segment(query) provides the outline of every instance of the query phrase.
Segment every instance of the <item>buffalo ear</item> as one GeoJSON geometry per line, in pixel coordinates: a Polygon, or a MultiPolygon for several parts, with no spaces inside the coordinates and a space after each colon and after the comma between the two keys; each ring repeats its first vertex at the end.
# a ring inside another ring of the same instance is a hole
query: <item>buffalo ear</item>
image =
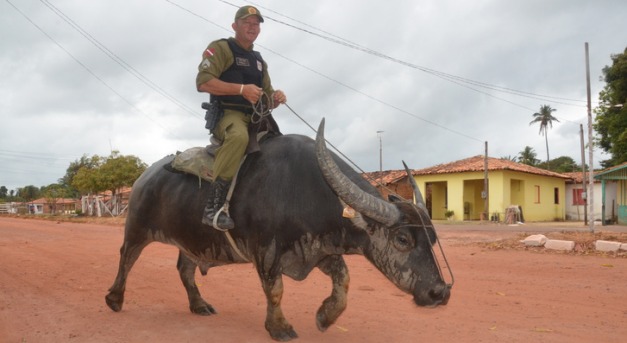
{"type": "Polygon", "coordinates": [[[397,195],[393,194],[389,194],[388,196],[388,200],[391,202],[404,202],[407,200],[397,195]]]}

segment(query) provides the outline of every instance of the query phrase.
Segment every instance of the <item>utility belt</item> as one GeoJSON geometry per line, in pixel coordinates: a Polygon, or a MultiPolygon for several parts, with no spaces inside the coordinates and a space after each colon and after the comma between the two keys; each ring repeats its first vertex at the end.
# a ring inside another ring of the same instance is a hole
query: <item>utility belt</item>
{"type": "Polygon", "coordinates": [[[203,102],[201,107],[206,110],[205,118],[206,122],[205,128],[209,130],[212,134],[218,122],[224,117],[224,109],[233,110],[241,112],[247,115],[252,115],[254,111],[253,107],[249,106],[233,104],[228,104],[222,103],[218,100],[213,100],[210,102],[203,102]]]}
{"type": "Polygon", "coordinates": [[[242,112],[247,115],[252,115],[254,111],[253,107],[244,105],[228,104],[222,103],[221,106],[224,109],[233,110],[237,111],[242,112]]]}

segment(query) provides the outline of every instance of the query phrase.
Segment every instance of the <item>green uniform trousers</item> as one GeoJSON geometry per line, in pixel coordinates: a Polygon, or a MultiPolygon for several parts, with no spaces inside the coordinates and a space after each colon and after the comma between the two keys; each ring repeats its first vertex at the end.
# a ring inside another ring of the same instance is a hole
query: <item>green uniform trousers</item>
{"type": "Polygon", "coordinates": [[[231,181],[237,171],[244,156],[249,140],[248,131],[248,127],[251,117],[240,111],[225,109],[223,118],[217,124],[213,134],[218,139],[222,141],[222,145],[216,150],[215,159],[213,166],[213,179],[221,178],[226,181],[231,181]]]}

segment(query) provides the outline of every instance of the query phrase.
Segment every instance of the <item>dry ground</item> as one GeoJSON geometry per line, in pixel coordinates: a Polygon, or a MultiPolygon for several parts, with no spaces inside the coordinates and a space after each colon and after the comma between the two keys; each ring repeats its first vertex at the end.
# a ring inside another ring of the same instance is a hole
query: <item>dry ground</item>
{"type": "MultiPolygon", "coordinates": [[[[346,256],[351,278],[348,309],[326,333],[317,332],[314,318],[317,308],[330,291],[331,281],[320,272],[314,272],[302,283],[285,278],[284,312],[301,337],[296,342],[576,342],[623,342],[627,336],[627,257],[615,254],[599,254],[589,251],[590,242],[597,237],[587,233],[554,231],[546,234],[577,240],[579,249],[572,253],[551,253],[538,249],[522,248],[517,242],[528,228],[512,229],[489,227],[480,230],[438,225],[441,241],[455,276],[451,300],[447,306],[433,309],[417,308],[410,297],[398,290],[361,256],[346,256]]],[[[232,265],[211,269],[206,277],[197,276],[197,283],[206,300],[218,310],[219,315],[204,317],[191,314],[188,309],[186,296],[175,267],[177,250],[173,247],[155,243],[147,248],[130,274],[124,308],[121,313],[113,313],[105,304],[104,297],[116,274],[123,229],[118,218],[107,223],[49,221],[0,216],[0,342],[272,342],[264,328],[265,299],[255,272],[251,265],[232,265]]],[[[624,232],[595,234],[605,238],[612,235],[625,242],[624,232]]]]}

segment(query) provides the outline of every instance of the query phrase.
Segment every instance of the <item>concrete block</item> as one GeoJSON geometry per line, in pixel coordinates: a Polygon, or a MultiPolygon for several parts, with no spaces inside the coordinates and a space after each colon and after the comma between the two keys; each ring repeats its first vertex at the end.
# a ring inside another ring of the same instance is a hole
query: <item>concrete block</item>
{"type": "Polygon", "coordinates": [[[619,250],[627,251],[627,243],[623,243],[622,245],[621,243],[621,246],[619,250]]]}
{"type": "Polygon", "coordinates": [[[547,240],[547,237],[541,234],[535,234],[537,235],[532,235],[527,237],[523,240],[521,242],[523,243],[527,246],[532,246],[539,247],[544,246],[547,240]]]}
{"type": "Polygon", "coordinates": [[[550,239],[546,241],[545,245],[544,245],[546,249],[561,250],[568,251],[573,250],[575,246],[575,242],[573,241],[557,240],[552,240],[550,239]]]}
{"type": "Polygon", "coordinates": [[[621,246],[620,242],[607,241],[601,240],[597,240],[595,243],[595,249],[599,251],[611,252],[615,252],[619,250],[621,246]]]}

